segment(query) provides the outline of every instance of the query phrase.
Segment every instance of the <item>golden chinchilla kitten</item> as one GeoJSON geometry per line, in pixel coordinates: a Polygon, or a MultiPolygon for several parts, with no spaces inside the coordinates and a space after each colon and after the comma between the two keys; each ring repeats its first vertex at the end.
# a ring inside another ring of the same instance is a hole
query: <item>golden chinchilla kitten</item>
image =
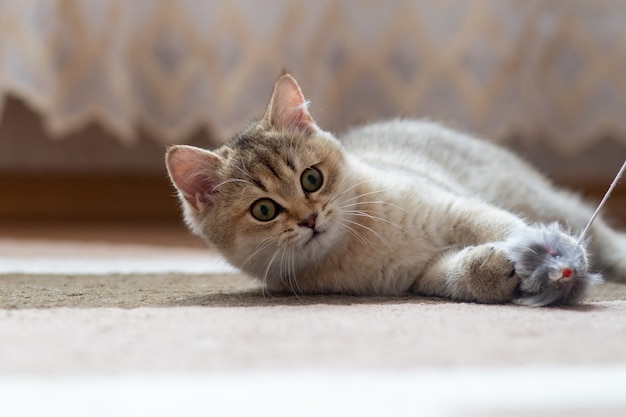
{"type": "Polygon", "coordinates": [[[232,264],[264,283],[269,291],[288,291],[300,294],[334,293],[368,295],[394,295],[414,293],[487,303],[515,302],[539,306],[578,302],[602,277],[590,271],[603,271],[608,279],[626,281],[626,237],[599,220],[593,224],[589,239],[578,246],[575,236],[583,229],[593,210],[571,195],[556,188],[525,163],[504,149],[438,125],[417,120],[396,120],[363,126],[339,138],[318,128],[307,109],[307,102],[293,77],[284,73],[277,81],[265,116],[213,152],[185,145],[170,147],[165,161],[182,203],[185,219],[191,230],[216,248],[232,264]]]}

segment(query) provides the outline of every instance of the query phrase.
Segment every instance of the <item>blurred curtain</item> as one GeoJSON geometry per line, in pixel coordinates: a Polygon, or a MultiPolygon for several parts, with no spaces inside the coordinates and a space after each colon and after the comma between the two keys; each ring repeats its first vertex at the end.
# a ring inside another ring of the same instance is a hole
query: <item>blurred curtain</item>
{"type": "Polygon", "coordinates": [[[205,126],[224,139],[256,115],[262,114],[276,76],[285,67],[299,80],[319,125],[338,132],[357,122],[394,116],[429,117],[497,140],[513,136],[522,141],[547,140],[561,153],[581,153],[607,136],[626,144],[626,5],[623,0],[391,0],[383,2],[371,0],[313,1],[273,0],[193,1],[169,0],[0,0],[0,111],[8,93],[24,99],[42,115],[50,132],[58,136],[95,121],[116,133],[121,140],[132,141],[139,126],[165,142],[182,142],[194,130],[205,126]]]}

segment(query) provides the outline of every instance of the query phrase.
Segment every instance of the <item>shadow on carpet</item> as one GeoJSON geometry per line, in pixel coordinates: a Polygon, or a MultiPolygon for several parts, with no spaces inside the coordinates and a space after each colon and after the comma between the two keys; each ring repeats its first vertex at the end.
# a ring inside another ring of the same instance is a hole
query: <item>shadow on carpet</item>
{"type": "MultiPolygon", "coordinates": [[[[123,308],[193,306],[222,307],[243,307],[328,304],[335,305],[367,304],[434,303],[447,303],[451,301],[438,298],[409,295],[398,297],[363,297],[340,295],[298,296],[291,294],[270,294],[263,290],[258,283],[240,274],[200,275],[176,274],[112,275],[33,275],[10,274],[0,276],[0,309],[10,309],[55,308],[59,307],[80,308],[116,307],[123,308]]],[[[594,290],[587,302],[626,300],[626,284],[605,283],[594,290]]]]}

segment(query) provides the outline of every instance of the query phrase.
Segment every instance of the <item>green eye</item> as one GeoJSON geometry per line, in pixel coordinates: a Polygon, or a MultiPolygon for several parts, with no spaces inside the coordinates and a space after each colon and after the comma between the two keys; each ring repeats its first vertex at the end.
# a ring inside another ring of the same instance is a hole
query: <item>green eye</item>
{"type": "Polygon", "coordinates": [[[323,182],[323,178],[322,174],[318,169],[314,168],[308,168],[301,174],[301,183],[302,187],[305,192],[314,192],[320,189],[323,182]]]}
{"type": "Polygon", "coordinates": [[[250,211],[254,218],[260,221],[267,222],[272,220],[278,215],[280,207],[272,200],[267,198],[263,198],[258,200],[251,206],[250,211]]]}

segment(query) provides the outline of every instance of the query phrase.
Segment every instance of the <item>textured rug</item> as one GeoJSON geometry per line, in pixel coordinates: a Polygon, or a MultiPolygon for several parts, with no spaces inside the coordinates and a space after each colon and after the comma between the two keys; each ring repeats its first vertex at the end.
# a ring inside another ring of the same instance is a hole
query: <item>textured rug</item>
{"type": "Polygon", "coordinates": [[[626,415],[626,396],[622,395],[626,372],[626,285],[608,283],[598,287],[584,305],[558,308],[530,308],[512,305],[482,305],[415,296],[396,297],[300,296],[266,293],[257,283],[237,273],[229,273],[213,259],[208,267],[206,250],[161,248],[106,247],[75,244],[65,247],[48,243],[19,245],[5,240],[0,263],[0,400],[2,415],[21,416],[147,415],[154,416],[186,415],[289,416],[299,415],[422,416],[617,416],[626,415]],[[198,270],[223,272],[198,274],[198,270]]]}
{"type": "MultiPolygon", "coordinates": [[[[303,306],[315,304],[342,305],[395,304],[446,304],[452,306],[464,304],[443,299],[410,295],[402,297],[363,297],[334,295],[324,296],[297,296],[290,294],[273,294],[263,290],[258,282],[238,273],[208,274],[173,273],[146,274],[23,274],[8,273],[0,275],[0,309],[32,309],[62,307],[91,308],[102,307],[118,307],[123,308],[193,306],[222,307],[260,307],[303,306]]],[[[610,301],[626,301],[626,285],[608,282],[595,288],[586,301],[580,306],[544,309],[548,311],[561,310],[584,311],[593,309],[599,303],[610,301]]],[[[519,313],[533,309],[514,306],[484,306],[494,310],[501,308],[520,308],[519,313]]]]}
{"type": "Polygon", "coordinates": [[[8,275],[0,276],[0,335],[11,342],[0,344],[0,373],[110,373],[132,371],[186,371],[236,369],[275,369],[331,367],[365,369],[405,369],[436,366],[520,366],[542,364],[570,365],[626,363],[626,285],[609,283],[598,287],[587,303],[579,306],[556,308],[531,308],[513,305],[482,305],[415,296],[397,297],[302,296],[266,293],[254,282],[239,274],[201,275],[178,274],[122,275],[8,275]]]}

